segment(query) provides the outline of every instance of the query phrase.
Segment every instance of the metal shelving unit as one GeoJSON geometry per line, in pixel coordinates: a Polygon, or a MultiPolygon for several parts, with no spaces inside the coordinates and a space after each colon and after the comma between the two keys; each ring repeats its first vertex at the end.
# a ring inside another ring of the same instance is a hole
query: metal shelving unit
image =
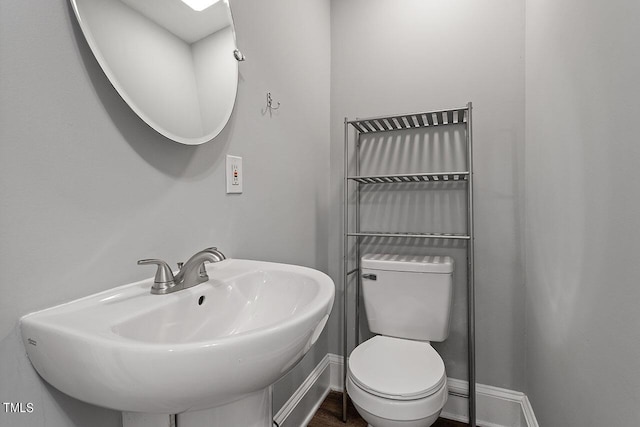
{"type": "MultiPolygon", "coordinates": [[[[343,421],[347,420],[347,394],[346,389],[348,346],[348,298],[347,285],[350,276],[360,271],[360,239],[367,237],[393,239],[439,239],[465,241],[467,249],[468,339],[469,422],[470,427],[476,427],[476,383],[475,360],[475,315],[473,193],[472,104],[470,101],[465,107],[431,111],[351,120],[344,118],[344,241],[343,264],[344,278],[343,307],[344,313],[343,350],[343,421]],[[458,182],[465,183],[467,188],[467,221],[465,234],[436,233],[370,232],[360,230],[360,194],[361,186],[388,184],[422,183],[420,182],[458,182]],[[371,175],[360,175],[360,136],[383,132],[409,130],[447,125],[464,125],[466,134],[466,158],[467,170],[444,172],[426,172],[406,174],[371,175]],[[350,230],[349,189],[349,181],[356,182],[355,207],[355,230],[350,230]],[[355,174],[350,176],[349,139],[350,126],[355,132],[355,144],[354,151],[355,174]],[[349,268],[349,243],[350,239],[358,239],[355,248],[355,268],[349,268]]],[[[359,344],[359,323],[360,276],[356,275],[355,310],[356,329],[355,344],[359,344]]]]}

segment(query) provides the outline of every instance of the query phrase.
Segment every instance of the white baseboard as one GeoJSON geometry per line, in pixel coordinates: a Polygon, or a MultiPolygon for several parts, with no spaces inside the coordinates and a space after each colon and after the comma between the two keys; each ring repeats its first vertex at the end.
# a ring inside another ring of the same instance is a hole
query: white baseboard
{"type": "Polygon", "coordinates": [[[313,416],[324,400],[330,390],[330,355],[327,354],[276,414],[274,417],[274,426],[283,427],[299,427],[306,426],[311,420],[313,416]]]}
{"type": "MultiPolygon", "coordinates": [[[[487,427],[539,427],[528,399],[524,393],[482,384],[476,384],[476,396],[477,424],[487,427]]],[[[468,381],[448,378],[449,398],[441,414],[441,417],[463,422],[468,422],[468,381]]]]}
{"type": "Polygon", "coordinates": [[[328,354],[329,358],[330,368],[331,371],[330,376],[330,386],[331,390],[336,391],[342,392],[343,386],[343,356],[329,353],[331,354],[328,354]]]}
{"type": "Polygon", "coordinates": [[[525,394],[521,403],[522,405],[523,415],[525,426],[534,427],[539,427],[537,420],[534,413],[530,402],[527,396],[525,394]]]}
{"type": "MultiPolygon", "coordinates": [[[[283,405],[274,418],[275,426],[284,427],[303,427],[308,424],[330,390],[342,391],[343,373],[343,360],[341,355],[327,354],[287,402],[283,405]]],[[[481,384],[476,384],[477,398],[477,424],[487,427],[539,427],[528,398],[524,393],[481,384]]],[[[441,417],[463,422],[468,422],[468,382],[456,379],[448,378],[448,384],[450,396],[441,414],[441,417]]]]}

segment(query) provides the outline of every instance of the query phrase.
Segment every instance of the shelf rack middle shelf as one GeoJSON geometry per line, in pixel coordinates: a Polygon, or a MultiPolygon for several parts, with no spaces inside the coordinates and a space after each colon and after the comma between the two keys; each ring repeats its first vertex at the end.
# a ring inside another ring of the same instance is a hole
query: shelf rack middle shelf
{"type": "Polygon", "coordinates": [[[413,233],[391,232],[348,232],[346,236],[355,237],[372,237],[395,238],[409,238],[438,239],[461,240],[470,240],[470,236],[465,234],[437,233],[413,233]]]}
{"type": "Polygon", "coordinates": [[[456,171],[454,172],[418,173],[402,174],[375,175],[359,176],[348,176],[347,179],[356,181],[362,184],[377,184],[400,183],[427,182],[443,182],[468,181],[469,171],[456,171]]]}

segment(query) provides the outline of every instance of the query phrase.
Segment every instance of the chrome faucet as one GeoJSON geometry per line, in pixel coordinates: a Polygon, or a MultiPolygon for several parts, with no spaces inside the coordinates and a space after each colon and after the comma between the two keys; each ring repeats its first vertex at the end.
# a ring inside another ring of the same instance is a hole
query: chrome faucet
{"type": "Polygon", "coordinates": [[[225,255],[216,248],[212,247],[200,251],[195,254],[185,264],[179,263],[179,272],[174,276],[168,264],[162,260],[156,259],[145,259],[137,261],[138,265],[155,264],[158,266],[151,291],[152,294],[166,294],[189,288],[209,280],[205,266],[206,262],[216,263],[226,259],[225,255]]]}

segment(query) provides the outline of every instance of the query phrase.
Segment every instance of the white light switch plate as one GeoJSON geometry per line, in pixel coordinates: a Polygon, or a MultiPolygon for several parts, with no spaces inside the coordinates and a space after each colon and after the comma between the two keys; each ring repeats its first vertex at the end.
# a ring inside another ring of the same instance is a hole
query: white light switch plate
{"type": "Polygon", "coordinates": [[[243,182],[242,159],[241,157],[228,155],[226,157],[226,193],[243,193],[243,182]]]}

